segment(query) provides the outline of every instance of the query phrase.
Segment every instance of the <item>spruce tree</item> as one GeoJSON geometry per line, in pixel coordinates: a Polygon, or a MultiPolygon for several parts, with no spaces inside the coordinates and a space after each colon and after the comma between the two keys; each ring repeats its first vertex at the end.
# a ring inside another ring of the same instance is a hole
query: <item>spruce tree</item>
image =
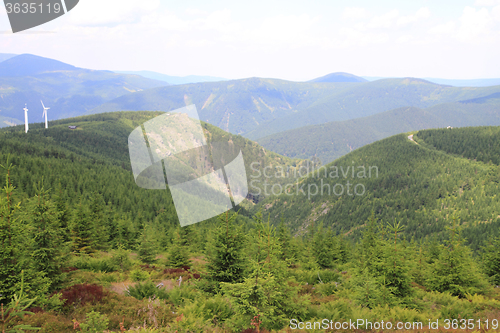
{"type": "Polygon", "coordinates": [[[440,257],[431,265],[431,273],[426,285],[431,289],[441,292],[449,291],[453,296],[464,297],[468,294],[483,293],[487,290],[487,283],[472,257],[470,249],[463,244],[464,240],[460,233],[460,229],[454,218],[451,227],[447,227],[449,234],[446,246],[441,252],[440,257]]]}
{"type": "Polygon", "coordinates": [[[318,228],[314,235],[312,242],[313,248],[312,248],[314,256],[318,265],[322,268],[332,268],[334,263],[333,253],[334,247],[334,241],[333,236],[331,230],[324,230],[322,222],[318,228]]]}
{"type": "Polygon", "coordinates": [[[243,254],[243,250],[245,245],[245,238],[240,229],[233,224],[237,216],[237,212],[230,216],[228,212],[218,217],[218,224],[213,233],[212,241],[208,245],[208,253],[207,257],[208,261],[207,268],[210,279],[215,282],[217,289],[220,282],[236,283],[242,281],[244,275],[245,261],[243,254]]]}
{"type": "Polygon", "coordinates": [[[70,226],[69,228],[71,218],[69,210],[68,210],[66,201],[64,199],[65,196],[61,188],[60,182],[57,186],[53,200],[56,209],[59,215],[58,215],[61,232],[63,239],[64,244],[65,243],[69,242],[71,238],[70,235],[70,226]]]}
{"type": "Polygon", "coordinates": [[[91,199],[89,217],[92,224],[93,232],[94,236],[92,239],[92,244],[93,248],[98,249],[103,249],[107,248],[107,243],[109,238],[108,225],[108,216],[105,210],[105,202],[100,193],[94,192],[91,199]]]}
{"type": "Polygon", "coordinates": [[[488,277],[489,277],[491,282],[495,285],[500,285],[500,237],[498,237],[489,241],[487,245],[483,247],[482,261],[483,265],[483,270],[488,277]]]}
{"type": "Polygon", "coordinates": [[[149,227],[145,226],[142,233],[141,237],[139,238],[138,247],[137,245],[139,259],[145,263],[150,264],[156,262],[156,246],[152,239],[152,237],[149,233],[149,227]]]}
{"type": "Polygon", "coordinates": [[[181,231],[179,229],[175,232],[173,242],[169,249],[168,266],[176,268],[180,268],[184,266],[190,266],[190,262],[189,257],[187,246],[185,245],[183,240],[181,236],[181,231]]]}
{"type": "Polygon", "coordinates": [[[90,215],[88,211],[81,201],[77,209],[74,213],[72,221],[70,225],[72,244],[72,248],[74,252],[79,253],[84,253],[88,254],[94,251],[93,245],[94,241],[94,230],[92,222],[89,215],[90,215]]]}
{"type": "Polygon", "coordinates": [[[14,187],[11,183],[10,177],[13,166],[7,161],[6,166],[0,165],[0,167],[6,171],[5,184],[1,192],[0,199],[0,303],[5,303],[10,300],[16,289],[16,285],[21,268],[19,260],[20,250],[19,238],[21,231],[21,227],[18,220],[15,215],[20,208],[20,203],[15,203],[13,197],[14,187]]]}
{"type": "Polygon", "coordinates": [[[290,230],[285,223],[283,216],[277,229],[277,236],[281,245],[281,249],[280,259],[285,261],[289,267],[293,266],[296,262],[298,257],[296,240],[290,235],[290,230]]]}
{"type": "Polygon", "coordinates": [[[263,223],[259,212],[255,218],[255,228],[250,236],[251,247],[249,250],[250,262],[242,283],[221,283],[221,289],[236,305],[240,314],[249,322],[253,318],[262,321],[262,326],[272,330],[282,328],[288,318],[303,318],[306,310],[305,304],[306,300],[298,295],[299,286],[293,286],[287,283],[288,274],[286,263],[280,258],[281,246],[274,227],[269,222],[263,223]]]}
{"type": "Polygon", "coordinates": [[[60,226],[60,213],[52,201],[48,198],[48,191],[44,191],[43,184],[37,191],[36,195],[27,202],[27,218],[31,227],[31,255],[36,271],[43,274],[49,279],[52,289],[60,283],[61,269],[63,261],[62,245],[63,237],[60,226]]]}

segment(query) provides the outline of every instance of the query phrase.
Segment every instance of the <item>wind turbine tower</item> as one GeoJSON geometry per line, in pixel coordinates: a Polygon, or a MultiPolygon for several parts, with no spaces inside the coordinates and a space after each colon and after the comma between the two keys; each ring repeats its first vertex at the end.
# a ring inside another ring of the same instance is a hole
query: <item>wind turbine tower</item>
{"type": "Polygon", "coordinates": [[[44,110],[42,116],[42,117],[45,116],[45,128],[47,129],[48,127],[47,112],[48,109],[50,109],[49,107],[45,107],[42,101],[41,102],[42,106],[44,110]]]}
{"type": "Polygon", "coordinates": [[[26,104],[25,105],[24,111],[25,117],[25,133],[27,133],[29,129],[28,120],[28,110],[26,104]]]}

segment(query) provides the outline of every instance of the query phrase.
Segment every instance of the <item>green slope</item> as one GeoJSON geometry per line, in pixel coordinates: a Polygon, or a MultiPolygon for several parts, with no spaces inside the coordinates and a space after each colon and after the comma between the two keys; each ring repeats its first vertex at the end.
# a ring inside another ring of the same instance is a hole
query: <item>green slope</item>
{"type": "MultiPolygon", "coordinates": [[[[43,180],[45,187],[55,189],[61,186],[70,206],[74,208],[82,194],[91,197],[94,192],[100,193],[106,202],[110,201],[118,212],[126,215],[132,220],[136,220],[138,213],[144,219],[155,219],[161,207],[168,210],[175,220],[175,212],[169,191],[140,189],[135,183],[131,169],[128,145],[128,137],[132,130],[146,121],[163,113],[142,111],[144,112],[118,112],[92,115],[49,122],[49,129],[44,129],[42,123],[32,124],[28,133],[24,133],[24,125],[0,129],[0,164],[4,165],[9,154],[12,162],[16,167],[13,172],[14,185],[25,195],[33,195],[36,183],[43,180]],[[69,125],[78,127],[73,130],[68,128],[69,125]]],[[[241,149],[249,179],[251,171],[259,168],[257,166],[250,167],[252,162],[262,166],[271,166],[291,170],[302,165],[308,161],[288,158],[266,150],[257,144],[240,136],[228,133],[214,126],[204,123],[203,125],[208,144],[215,142],[228,141],[241,149]]],[[[250,201],[245,200],[241,205],[246,206],[253,205],[250,201]]]]}
{"type": "Polygon", "coordinates": [[[422,129],[437,128],[450,126],[455,127],[471,126],[500,125],[500,100],[494,94],[493,97],[477,99],[459,103],[446,103],[424,109],[413,107],[400,108],[376,114],[371,116],[344,121],[331,122],[323,124],[306,126],[274,134],[257,140],[262,145],[268,149],[290,157],[307,158],[317,156],[324,164],[332,161],[362,146],[395,134],[422,129]]]}
{"type": "Polygon", "coordinates": [[[342,233],[358,238],[371,211],[385,223],[396,219],[406,226],[404,233],[407,239],[414,237],[418,239],[434,233],[441,234],[452,218],[457,218],[464,227],[464,234],[474,246],[491,235],[498,234],[500,223],[500,199],[499,195],[500,167],[496,164],[482,162],[491,160],[497,163],[500,152],[500,127],[495,127],[419,131],[414,137],[418,144],[409,140],[406,134],[400,134],[368,145],[346,155],[321,169],[319,174],[310,174],[289,192],[267,199],[260,203],[256,209],[265,209],[265,214],[284,217],[297,233],[303,233],[311,223],[323,223],[338,233],[342,233]],[[371,178],[367,171],[372,167],[371,178]],[[366,178],[361,176],[364,167],[366,178]],[[353,194],[355,188],[360,195],[353,194]],[[352,172],[353,165],[355,170],[354,178],[352,172]],[[323,196],[320,192],[323,185],[323,196]],[[344,193],[340,193],[343,185],[344,193]],[[318,194],[314,195],[317,187],[318,194]]]}
{"type": "Polygon", "coordinates": [[[262,124],[295,113],[308,107],[318,100],[335,92],[359,83],[309,83],[295,82],[273,79],[250,78],[246,79],[220,82],[208,82],[175,86],[163,87],[123,96],[93,109],[88,113],[97,113],[121,110],[153,110],[170,111],[191,104],[195,104],[201,119],[232,133],[242,134],[257,128],[262,124]]]}

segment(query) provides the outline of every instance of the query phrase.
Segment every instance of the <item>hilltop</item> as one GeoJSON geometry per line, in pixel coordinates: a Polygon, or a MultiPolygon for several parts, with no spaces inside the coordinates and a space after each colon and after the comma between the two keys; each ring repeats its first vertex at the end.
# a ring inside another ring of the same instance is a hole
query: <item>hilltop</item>
{"type": "Polygon", "coordinates": [[[33,55],[31,54],[21,54],[0,62],[0,77],[7,77],[31,76],[49,72],[62,71],[67,71],[76,70],[77,67],[56,60],[33,55]]]}
{"type": "Polygon", "coordinates": [[[308,81],[311,82],[365,82],[369,81],[361,77],[351,74],[343,72],[336,72],[334,73],[328,74],[322,77],[316,78],[312,80],[308,81]]]}

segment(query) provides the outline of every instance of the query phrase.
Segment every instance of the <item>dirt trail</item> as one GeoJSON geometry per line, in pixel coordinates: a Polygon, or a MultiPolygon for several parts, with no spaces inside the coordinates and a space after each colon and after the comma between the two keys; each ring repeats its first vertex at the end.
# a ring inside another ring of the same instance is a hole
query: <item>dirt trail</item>
{"type": "Polygon", "coordinates": [[[412,141],[413,142],[418,145],[418,144],[415,140],[414,142],[413,135],[414,134],[412,134],[408,136],[408,139],[412,141]]]}

